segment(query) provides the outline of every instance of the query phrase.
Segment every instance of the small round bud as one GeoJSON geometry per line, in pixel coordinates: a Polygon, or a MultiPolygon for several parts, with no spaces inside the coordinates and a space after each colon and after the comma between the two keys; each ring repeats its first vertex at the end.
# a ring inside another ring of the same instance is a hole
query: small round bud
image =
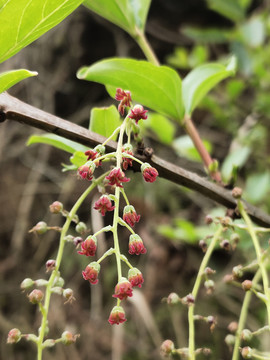
{"type": "Polygon", "coordinates": [[[61,338],[61,342],[65,345],[67,345],[74,344],[79,336],[77,333],[77,335],[73,335],[71,332],[67,331],[66,331],[62,333],[61,338]]]}
{"type": "Polygon", "coordinates": [[[62,212],[63,210],[63,204],[61,202],[57,201],[54,202],[49,206],[50,212],[54,214],[58,214],[62,212]]]}
{"type": "Polygon", "coordinates": [[[244,291],[249,291],[252,287],[252,281],[248,280],[246,280],[242,282],[242,287],[244,291]]]}
{"type": "Polygon", "coordinates": [[[42,345],[44,348],[50,348],[54,346],[55,344],[55,340],[53,339],[47,339],[47,341],[46,339],[42,345]]]}
{"type": "Polygon", "coordinates": [[[105,146],[101,144],[97,145],[94,149],[94,151],[98,152],[100,156],[104,155],[106,150],[105,146]]]}
{"type": "Polygon", "coordinates": [[[46,223],[47,222],[41,221],[37,223],[29,232],[34,232],[40,235],[41,235],[47,232],[48,228],[48,227],[46,223]]]}
{"type": "Polygon", "coordinates": [[[234,278],[241,278],[243,275],[242,265],[238,265],[238,266],[233,267],[232,271],[234,278]]]}
{"type": "Polygon", "coordinates": [[[223,239],[220,244],[220,247],[227,251],[231,250],[231,246],[229,240],[227,239],[223,239]]]}
{"type": "Polygon", "coordinates": [[[215,317],[211,315],[207,317],[207,322],[210,326],[211,331],[214,330],[216,323],[217,323],[215,317]]]}
{"type": "Polygon", "coordinates": [[[76,226],[75,228],[76,232],[82,235],[83,234],[87,231],[87,227],[85,223],[83,222],[79,222],[76,226]]]}
{"type": "Polygon", "coordinates": [[[56,278],[53,285],[54,286],[63,288],[65,283],[64,279],[61,277],[57,278],[56,278]]]}
{"type": "Polygon", "coordinates": [[[227,283],[227,284],[233,281],[234,279],[233,275],[231,274],[226,274],[223,278],[223,282],[227,283]]]}
{"type": "Polygon", "coordinates": [[[206,215],[205,218],[205,220],[204,220],[207,225],[210,225],[213,221],[213,217],[210,215],[206,215]]]}
{"type": "Polygon", "coordinates": [[[23,280],[20,286],[21,289],[24,290],[29,289],[36,283],[32,280],[33,279],[27,278],[23,280]]]}
{"type": "Polygon", "coordinates": [[[251,340],[253,336],[252,332],[248,329],[243,329],[242,333],[241,334],[241,338],[245,341],[251,341],[251,340]]]}
{"type": "Polygon", "coordinates": [[[242,189],[239,187],[234,187],[232,191],[232,196],[236,199],[237,199],[241,198],[242,194],[242,189]]]}
{"type": "Polygon", "coordinates": [[[42,291],[38,289],[34,289],[28,296],[29,300],[32,304],[36,304],[40,303],[43,299],[44,295],[42,291]]]}
{"type": "Polygon", "coordinates": [[[193,295],[192,294],[188,294],[186,297],[182,298],[182,303],[189,306],[193,305],[195,303],[195,299],[193,295]]]}
{"type": "Polygon", "coordinates": [[[162,344],[160,348],[161,355],[165,357],[170,357],[170,356],[175,348],[174,344],[171,340],[167,339],[169,340],[165,340],[162,344]]]}
{"type": "Polygon", "coordinates": [[[206,267],[204,273],[209,276],[210,275],[212,275],[216,273],[216,271],[209,267],[206,267]]]}
{"type": "Polygon", "coordinates": [[[54,270],[55,268],[56,261],[53,259],[51,259],[47,261],[46,264],[46,272],[50,272],[54,270]]]}
{"type": "Polygon", "coordinates": [[[205,254],[206,250],[207,252],[207,247],[208,247],[206,242],[204,241],[206,240],[200,240],[199,242],[199,246],[205,254]]]}
{"type": "Polygon", "coordinates": [[[225,338],[225,343],[228,344],[226,345],[230,347],[234,345],[235,343],[235,336],[231,334],[228,334],[225,338]]]}
{"type": "Polygon", "coordinates": [[[19,329],[15,328],[11,330],[10,330],[8,334],[7,341],[8,344],[11,344],[19,342],[21,338],[21,333],[19,329]]]}
{"type": "Polygon", "coordinates": [[[66,242],[73,242],[74,236],[70,235],[66,235],[64,238],[66,242]]]}
{"type": "Polygon", "coordinates": [[[228,328],[228,330],[232,333],[236,333],[236,332],[238,328],[238,323],[234,321],[230,323],[227,328],[228,328]]]}
{"type": "Polygon", "coordinates": [[[72,219],[73,222],[77,224],[78,222],[79,224],[79,216],[76,214],[75,214],[72,219]]]}
{"type": "Polygon", "coordinates": [[[44,279],[39,279],[35,280],[35,286],[39,287],[46,286],[48,283],[48,281],[44,279]]]}
{"type": "Polygon", "coordinates": [[[74,245],[77,247],[79,245],[84,241],[82,237],[74,237],[76,238],[72,238],[74,239],[72,240],[74,245]]]}
{"type": "Polygon", "coordinates": [[[66,301],[65,304],[68,303],[72,303],[75,299],[75,297],[73,295],[73,290],[69,288],[65,289],[63,292],[63,296],[66,301]]]}
{"type": "Polygon", "coordinates": [[[248,347],[245,347],[241,350],[241,354],[244,359],[252,359],[252,350],[251,348],[247,346],[248,347]]]}
{"type": "Polygon", "coordinates": [[[209,279],[205,281],[204,284],[205,289],[206,287],[207,293],[207,294],[211,294],[214,290],[215,284],[213,280],[209,279]]]}
{"type": "Polygon", "coordinates": [[[56,294],[61,296],[63,293],[63,288],[58,286],[53,287],[51,289],[52,293],[56,294]]]}
{"type": "Polygon", "coordinates": [[[170,293],[168,297],[167,298],[167,304],[170,305],[174,305],[179,304],[181,300],[178,295],[179,294],[174,293],[170,293]]]}

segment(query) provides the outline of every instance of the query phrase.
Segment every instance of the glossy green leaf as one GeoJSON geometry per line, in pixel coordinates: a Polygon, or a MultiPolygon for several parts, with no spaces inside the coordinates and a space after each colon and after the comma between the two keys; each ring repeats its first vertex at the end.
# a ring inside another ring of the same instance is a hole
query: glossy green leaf
{"type": "Polygon", "coordinates": [[[117,59],[113,58],[98,62],[88,67],[81,68],[77,73],[77,78],[97,82],[114,88],[113,92],[114,94],[117,87],[132,91],[132,100],[137,102],[165,115],[179,121],[183,116],[183,112],[181,84],[181,80],[177,73],[171,68],[164,66],[157,66],[145,61],[129,59],[117,59]]]}
{"type": "Polygon", "coordinates": [[[86,163],[88,157],[86,156],[84,152],[80,151],[75,151],[75,152],[70,158],[70,162],[78,168],[80,166],[81,166],[86,163]]]}
{"type": "Polygon", "coordinates": [[[270,191],[270,175],[269,171],[267,171],[263,173],[257,173],[252,175],[248,177],[245,190],[244,193],[244,198],[249,201],[255,204],[261,202],[259,201],[263,201],[270,191]]]}
{"type": "Polygon", "coordinates": [[[16,70],[13,70],[1,73],[0,74],[0,93],[1,93],[7,90],[14,85],[22,80],[27,78],[30,77],[35,76],[39,73],[35,72],[32,72],[24,69],[20,69],[16,70]]]}
{"type": "Polygon", "coordinates": [[[90,0],[85,0],[84,3],[85,6],[99,15],[105,18],[118,26],[122,28],[133,36],[136,36],[137,31],[136,28],[141,29],[139,30],[144,31],[145,24],[147,16],[151,2],[151,0],[90,0]]]}
{"type": "Polygon", "coordinates": [[[44,1],[38,0],[0,0],[0,63],[14,55],[20,50],[32,42],[59,23],[79,6],[83,0],[48,0],[44,1]]]}
{"type": "Polygon", "coordinates": [[[172,143],[174,137],[175,131],[175,127],[173,123],[167,118],[162,115],[155,113],[150,112],[148,113],[148,117],[146,120],[142,121],[139,123],[142,130],[150,129],[157,137],[162,143],[169,145],[172,143]]]}
{"type": "Polygon", "coordinates": [[[239,3],[237,0],[207,0],[207,1],[209,8],[228,18],[233,21],[237,22],[243,20],[245,13],[244,9],[239,3]]]}
{"type": "MultiPolygon", "coordinates": [[[[90,121],[90,125],[89,129],[94,132],[104,136],[108,137],[112,134],[115,129],[121,125],[120,117],[119,113],[114,105],[111,106],[106,108],[94,108],[91,110],[90,121]]],[[[111,139],[115,140],[117,136],[117,135],[111,139]]]]}
{"type": "MultiPolygon", "coordinates": [[[[196,161],[201,162],[202,160],[191,139],[188,135],[184,135],[175,139],[173,142],[173,147],[176,152],[179,156],[182,156],[187,158],[193,161],[196,161]]],[[[208,152],[211,153],[212,149],[211,143],[203,139],[203,143],[208,152]]]]}
{"type": "Polygon", "coordinates": [[[79,151],[85,152],[85,151],[89,149],[85,146],[73,141],[69,140],[57,135],[53,134],[46,134],[42,135],[32,135],[29,139],[27,143],[27,145],[31,145],[37,143],[41,143],[50,145],[62,150],[73,154],[74,152],[79,151]]]}
{"type": "Polygon", "coordinates": [[[181,32],[192,39],[196,42],[202,44],[217,44],[221,43],[222,44],[228,42],[231,36],[232,32],[231,30],[226,30],[218,28],[211,28],[207,29],[192,27],[186,26],[181,29],[181,32]]]}
{"type": "Polygon", "coordinates": [[[231,178],[234,167],[242,167],[246,162],[250,154],[251,150],[249,147],[245,146],[230,153],[226,158],[222,165],[221,170],[222,176],[224,180],[224,181],[228,181],[231,178]]]}
{"type": "Polygon", "coordinates": [[[215,63],[210,63],[202,65],[196,68],[189,73],[185,78],[182,83],[183,99],[186,114],[191,115],[192,112],[202,99],[214,86],[227,77],[231,76],[235,73],[236,65],[236,60],[233,56],[226,68],[223,64],[215,63]]]}

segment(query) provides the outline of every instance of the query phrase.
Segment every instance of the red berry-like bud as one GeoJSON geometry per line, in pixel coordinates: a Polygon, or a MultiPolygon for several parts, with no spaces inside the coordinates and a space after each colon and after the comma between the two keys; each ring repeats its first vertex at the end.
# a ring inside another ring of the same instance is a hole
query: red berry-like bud
{"type": "Polygon", "coordinates": [[[96,251],[97,245],[97,241],[96,237],[92,235],[87,237],[86,240],[81,243],[81,251],[78,251],[78,254],[89,256],[94,256],[96,251]]]}
{"type": "Polygon", "coordinates": [[[19,342],[21,338],[21,333],[19,329],[15,328],[11,330],[10,330],[8,334],[7,341],[8,344],[11,344],[19,342]]]}
{"type": "Polygon", "coordinates": [[[139,235],[135,234],[131,234],[129,238],[129,253],[132,255],[136,254],[137,255],[144,254],[147,252],[146,248],[145,248],[142,240],[139,235]]]}
{"type": "Polygon", "coordinates": [[[125,91],[120,88],[117,88],[116,91],[115,99],[118,101],[120,101],[120,103],[118,107],[118,110],[122,116],[124,115],[124,111],[126,106],[129,107],[131,106],[131,95],[130,91],[125,90],[125,91]]]}
{"type": "Polygon", "coordinates": [[[141,170],[144,180],[147,182],[154,183],[152,182],[156,181],[157,176],[159,175],[157,170],[155,168],[151,167],[151,165],[147,163],[145,163],[141,165],[141,170]]]}
{"type": "Polygon", "coordinates": [[[65,345],[70,345],[75,343],[77,339],[80,335],[79,334],[75,335],[74,335],[70,332],[68,331],[66,331],[62,333],[61,338],[61,342],[65,345]]]}
{"type": "Polygon", "coordinates": [[[119,281],[115,287],[115,291],[114,295],[112,295],[113,297],[118,298],[121,300],[125,300],[127,297],[131,297],[133,295],[132,292],[132,286],[131,284],[126,278],[122,277],[121,281],[119,281]]]}
{"type": "Polygon", "coordinates": [[[89,281],[92,284],[97,284],[98,282],[98,276],[100,269],[100,264],[96,262],[91,262],[85,269],[82,273],[84,279],[89,281]]]}
{"type": "Polygon", "coordinates": [[[55,268],[56,261],[53,259],[51,259],[47,261],[46,264],[46,272],[49,272],[54,270],[55,268]]]}
{"type": "Polygon", "coordinates": [[[93,179],[93,174],[95,170],[96,166],[94,162],[90,160],[83,165],[78,168],[78,174],[82,179],[86,179],[90,181],[93,179]]]}
{"type": "Polygon", "coordinates": [[[144,110],[144,108],[143,106],[138,104],[139,105],[135,105],[130,111],[130,115],[128,117],[135,120],[136,124],[137,124],[140,119],[147,119],[147,115],[145,114],[149,111],[148,110],[144,110]]]}
{"type": "Polygon", "coordinates": [[[72,237],[72,241],[73,243],[76,247],[82,243],[84,241],[82,237],[72,237]]]}
{"type": "Polygon", "coordinates": [[[130,179],[125,177],[125,173],[119,168],[115,168],[108,174],[110,175],[106,176],[106,179],[110,181],[109,182],[108,185],[113,186],[115,186],[114,185],[122,188],[122,182],[129,182],[130,180],[130,179]]]}
{"type": "Polygon", "coordinates": [[[63,204],[61,202],[57,201],[54,202],[49,206],[50,212],[54,214],[58,214],[62,212],[63,210],[63,204]]]}
{"type": "Polygon", "coordinates": [[[138,286],[140,289],[144,281],[142,273],[137,268],[133,268],[129,270],[128,275],[128,281],[131,283],[132,287],[138,286]]]}
{"type": "Polygon", "coordinates": [[[120,306],[114,306],[114,307],[111,312],[109,317],[108,322],[112,325],[117,324],[117,325],[126,321],[124,309],[120,306]]]}
{"type": "Polygon", "coordinates": [[[41,235],[47,232],[48,228],[47,224],[45,222],[41,221],[37,223],[29,232],[34,232],[40,235],[41,235]]]}
{"type": "Polygon", "coordinates": [[[134,227],[135,223],[140,221],[140,215],[137,215],[135,208],[131,205],[126,205],[123,212],[123,220],[132,227],[134,227]]]}
{"type": "Polygon", "coordinates": [[[43,299],[44,295],[42,291],[38,289],[34,289],[28,296],[29,300],[32,304],[36,304],[40,303],[43,299]]]}
{"type": "Polygon", "coordinates": [[[170,357],[172,353],[175,348],[174,344],[171,340],[167,339],[169,340],[165,340],[162,344],[160,348],[161,355],[165,357],[170,357]]]}
{"type": "Polygon", "coordinates": [[[252,287],[252,281],[248,280],[246,280],[242,282],[242,287],[244,291],[249,291],[252,287]]]}
{"type": "Polygon", "coordinates": [[[95,202],[94,209],[99,211],[100,212],[103,217],[107,211],[113,211],[115,208],[115,206],[113,206],[111,201],[109,197],[106,195],[102,195],[99,200],[95,202]]]}

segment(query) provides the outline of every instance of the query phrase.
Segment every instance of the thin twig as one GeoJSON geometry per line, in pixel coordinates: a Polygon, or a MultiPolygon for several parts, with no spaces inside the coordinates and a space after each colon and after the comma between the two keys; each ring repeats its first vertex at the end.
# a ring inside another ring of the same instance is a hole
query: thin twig
{"type": "MultiPolygon", "coordinates": [[[[12,120],[38,128],[50,132],[54,133],[87,146],[92,147],[104,142],[105,138],[82,127],[38,109],[21,101],[5,92],[0,95],[0,121],[4,121],[5,119],[12,120]]],[[[146,161],[157,169],[161,177],[198,192],[224,206],[231,209],[235,209],[237,204],[230,191],[192,172],[188,171],[181,167],[173,164],[155,155],[149,156],[146,154],[139,157],[142,161],[146,161]]],[[[245,202],[245,208],[251,219],[260,226],[270,227],[270,216],[259,209],[245,202]]],[[[108,151],[116,151],[116,142],[110,140],[106,146],[108,151]]],[[[138,170],[139,166],[134,163],[134,170],[138,170]]]]}

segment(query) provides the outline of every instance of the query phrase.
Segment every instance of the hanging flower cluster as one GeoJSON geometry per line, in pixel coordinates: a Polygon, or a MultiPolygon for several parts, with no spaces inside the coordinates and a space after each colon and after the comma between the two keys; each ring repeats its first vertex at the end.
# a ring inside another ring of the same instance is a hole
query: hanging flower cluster
{"type": "Polygon", "coordinates": [[[100,212],[103,217],[108,212],[114,212],[113,224],[102,229],[92,236],[88,236],[84,241],[80,243],[81,249],[78,254],[88,256],[94,256],[98,242],[96,236],[102,232],[107,231],[111,231],[114,239],[114,248],[110,249],[106,252],[96,261],[90,262],[82,273],[84,279],[88,281],[92,284],[97,284],[101,261],[109,255],[115,254],[118,273],[118,281],[115,287],[113,297],[117,299],[117,304],[113,307],[108,320],[110,324],[119,324],[126,321],[124,309],[120,306],[121,302],[132,296],[133,287],[141,287],[144,281],[143,276],[140,270],[132,266],[125,256],[120,251],[118,240],[118,225],[126,226],[131,233],[129,238],[128,249],[129,254],[134,255],[146,254],[146,249],[140,236],[134,232],[133,228],[140,220],[140,216],[136,211],[134,206],[130,205],[124,189],[124,183],[130,182],[130,178],[126,177],[125,171],[133,166],[134,161],[140,163],[141,167],[141,172],[144,180],[151,183],[155,181],[158,175],[158,171],[149,164],[142,162],[135,157],[131,140],[131,130],[141,119],[145,120],[147,111],[140,105],[132,106],[131,92],[118,88],[116,91],[115,99],[119,101],[118,110],[123,117],[126,108],[128,113],[119,129],[119,136],[117,149],[115,153],[105,154],[105,146],[110,137],[98,148],[86,151],[87,162],[78,169],[78,174],[82,179],[91,180],[94,178],[94,171],[97,166],[101,166],[103,161],[107,159],[116,159],[116,166],[104,176],[104,187],[112,187],[114,190],[114,195],[104,194],[94,203],[94,209],[100,212]],[[127,204],[124,208],[122,218],[120,214],[120,198],[122,194],[127,204]],[[122,274],[122,265],[123,261],[130,268],[125,278],[122,274]],[[125,132],[128,138],[127,143],[123,144],[123,139],[125,132]]]}

